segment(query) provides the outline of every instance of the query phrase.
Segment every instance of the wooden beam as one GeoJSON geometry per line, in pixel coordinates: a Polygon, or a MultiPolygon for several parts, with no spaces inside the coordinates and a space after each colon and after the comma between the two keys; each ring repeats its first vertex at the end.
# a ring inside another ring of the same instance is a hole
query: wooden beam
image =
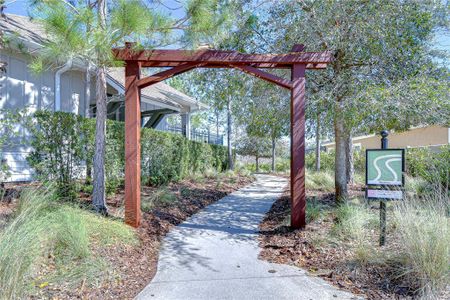
{"type": "Polygon", "coordinates": [[[113,53],[117,59],[125,61],[138,61],[143,63],[143,66],[173,66],[179,64],[191,62],[195,62],[224,65],[225,64],[244,64],[251,65],[255,67],[261,67],[261,65],[269,65],[272,67],[285,67],[294,64],[320,64],[326,64],[331,62],[333,58],[332,52],[328,51],[322,52],[308,52],[280,54],[246,54],[233,51],[205,50],[192,51],[184,50],[147,50],[137,51],[127,48],[113,49],[113,53]]]}
{"type": "Polygon", "coordinates": [[[305,48],[305,45],[303,44],[296,44],[292,46],[291,51],[292,52],[303,52],[305,48]]]}
{"type": "Polygon", "coordinates": [[[166,114],[172,113],[175,111],[171,110],[154,110],[150,118],[146,123],[144,126],[144,127],[149,128],[155,128],[166,114]]]}
{"type": "Polygon", "coordinates": [[[246,73],[250,74],[254,76],[272,83],[274,83],[285,88],[290,89],[292,88],[292,82],[289,80],[283,78],[264,71],[258,69],[250,66],[234,65],[232,65],[233,67],[241,70],[246,73]]]}
{"type": "Polygon", "coordinates": [[[170,109],[166,108],[162,108],[162,109],[151,110],[143,111],[141,113],[141,118],[151,116],[156,113],[165,114],[169,114],[176,113],[177,111],[170,109]]]}
{"type": "Polygon", "coordinates": [[[137,82],[138,87],[141,89],[162,81],[195,68],[201,64],[199,63],[194,63],[190,62],[192,63],[184,63],[178,66],[172,68],[141,79],[137,82]]]}
{"type": "Polygon", "coordinates": [[[305,112],[306,108],[305,69],[324,69],[333,59],[332,52],[303,52],[304,46],[295,44],[290,54],[245,54],[232,51],[203,50],[197,51],[171,50],[152,50],[134,51],[130,45],[123,49],[112,49],[117,59],[125,61],[126,82],[125,87],[125,140],[126,146],[125,153],[126,157],[125,180],[125,219],[128,224],[137,227],[140,221],[140,127],[141,119],[139,89],[196,67],[217,68],[238,68],[253,75],[291,90],[291,227],[296,228],[303,228],[306,223],[305,213],[306,207],[305,178],[305,112]],[[173,69],[164,71],[139,81],[140,67],[174,67],[173,69]],[[290,68],[292,73],[291,81],[263,71],[257,68],[290,68]]]}
{"type": "Polygon", "coordinates": [[[293,86],[291,90],[291,170],[291,228],[303,228],[306,224],[305,214],[306,210],[305,174],[305,113],[306,109],[305,72],[306,66],[301,64],[294,64],[292,68],[292,78],[293,86]]]}
{"type": "Polygon", "coordinates": [[[138,227],[140,223],[141,212],[140,207],[140,174],[141,176],[140,139],[141,115],[140,108],[140,90],[137,84],[140,74],[140,67],[138,62],[127,62],[125,68],[125,156],[125,222],[134,227],[138,227]]]}
{"type": "MultiPolygon", "coordinates": [[[[289,69],[290,71],[292,65],[285,64],[267,63],[254,63],[250,64],[236,63],[232,63],[235,65],[249,65],[258,68],[264,68],[285,69],[289,69]]],[[[141,67],[174,67],[179,66],[185,64],[184,62],[146,62],[141,62],[141,67]]],[[[208,63],[197,66],[197,68],[230,68],[232,67],[230,63],[221,64],[217,63],[211,64],[213,63],[208,63]]],[[[326,63],[308,63],[306,68],[316,70],[322,69],[326,69],[327,65],[326,63]]]]}

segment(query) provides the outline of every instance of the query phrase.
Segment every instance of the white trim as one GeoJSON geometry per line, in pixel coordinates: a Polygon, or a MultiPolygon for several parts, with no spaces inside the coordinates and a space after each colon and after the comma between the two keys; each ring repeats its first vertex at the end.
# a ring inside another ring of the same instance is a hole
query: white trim
{"type": "Polygon", "coordinates": [[[448,129],[448,144],[450,144],[450,126],[448,129]]]}
{"type": "Polygon", "coordinates": [[[184,127],[183,129],[185,132],[185,136],[189,141],[191,138],[191,114],[189,113],[184,113],[181,115],[182,121],[182,127],[184,127]]]}
{"type": "MultiPolygon", "coordinates": [[[[164,108],[166,108],[174,110],[178,112],[182,110],[181,109],[177,107],[168,105],[160,102],[154,101],[150,99],[145,96],[141,96],[141,101],[142,101],[146,103],[155,105],[164,108]]],[[[107,78],[107,83],[111,86],[118,91],[119,94],[124,95],[125,93],[124,87],[116,82],[108,73],[107,78]]]]}
{"type": "Polygon", "coordinates": [[[61,75],[66,72],[72,68],[72,60],[69,60],[66,64],[55,72],[55,111],[60,111],[61,109],[61,75]]]}

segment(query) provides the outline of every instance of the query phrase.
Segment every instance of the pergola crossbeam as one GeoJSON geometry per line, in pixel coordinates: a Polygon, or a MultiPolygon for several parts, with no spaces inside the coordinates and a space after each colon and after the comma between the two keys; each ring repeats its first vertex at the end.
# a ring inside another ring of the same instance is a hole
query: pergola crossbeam
{"type": "Polygon", "coordinates": [[[291,81],[275,75],[258,69],[251,66],[239,65],[233,65],[233,67],[241,70],[246,73],[250,74],[254,76],[272,83],[276,84],[285,88],[290,89],[292,88],[292,83],[291,81]]]}
{"type": "Polygon", "coordinates": [[[218,64],[216,65],[233,64],[252,65],[253,67],[262,68],[266,67],[271,68],[289,68],[294,64],[305,64],[309,68],[322,67],[332,61],[333,57],[332,52],[328,51],[322,52],[294,52],[283,54],[251,54],[241,53],[234,51],[206,50],[193,51],[183,50],[147,50],[135,51],[129,43],[124,49],[114,49],[113,52],[117,59],[125,61],[133,61],[140,62],[142,67],[169,67],[192,62],[197,63],[218,64]]]}
{"type": "Polygon", "coordinates": [[[137,82],[138,87],[141,89],[162,81],[163,81],[172,77],[188,71],[202,64],[200,63],[194,63],[190,62],[192,63],[185,63],[178,66],[172,68],[141,79],[137,82]]]}
{"type": "Polygon", "coordinates": [[[145,50],[137,51],[132,48],[132,44],[126,44],[125,48],[113,50],[115,57],[125,62],[126,83],[125,100],[125,154],[126,158],[125,175],[125,222],[135,227],[139,226],[141,212],[140,207],[140,128],[141,124],[140,99],[140,90],[153,84],[198,67],[207,68],[235,68],[259,78],[291,90],[291,183],[291,228],[303,228],[306,223],[305,212],[306,204],[305,181],[305,145],[306,69],[323,69],[333,60],[332,52],[302,52],[305,46],[300,44],[293,46],[290,53],[282,54],[248,54],[231,51],[207,50],[192,51],[180,50],[145,50]],[[140,71],[142,67],[172,67],[171,69],[140,79],[140,71]],[[291,79],[289,80],[262,70],[260,68],[291,69],[291,79]]]}

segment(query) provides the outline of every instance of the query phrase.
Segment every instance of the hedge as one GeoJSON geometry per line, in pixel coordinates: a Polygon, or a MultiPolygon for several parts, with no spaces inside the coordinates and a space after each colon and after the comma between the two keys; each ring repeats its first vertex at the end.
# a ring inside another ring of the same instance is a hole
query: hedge
{"type": "Polygon", "coordinates": [[[446,145],[434,150],[430,148],[408,148],[406,151],[406,173],[411,176],[416,177],[420,177],[431,183],[440,185],[448,190],[450,183],[450,146],[446,145]]]}
{"type": "MultiPolygon", "coordinates": [[[[433,184],[439,184],[444,188],[450,186],[450,146],[443,146],[438,149],[426,148],[407,148],[405,153],[406,163],[406,174],[413,177],[420,177],[433,184]]],[[[330,152],[321,152],[321,170],[326,171],[334,171],[335,163],[335,155],[334,150],[330,152]]],[[[354,163],[355,172],[363,174],[365,173],[365,153],[364,149],[359,151],[354,151],[353,163],[354,163]]],[[[315,153],[311,152],[306,155],[306,167],[310,170],[315,170],[315,153]]]]}
{"type": "MultiPolygon", "coordinates": [[[[62,195],[67,196],[73,196],[76,183],[83,179],[89,180],[87,170],[91,169],[93,156],[95,148],[95,119],[90,119],[69,113],[61,112],[38,111],[32,117],[27,126],[32,135],[31,144],[33,150],[27,159],[31,166],[36,172],[38,178],[45,181],[50,180],[56,182],[62,195]]],[[[191,173],[202,172],[208,169],[223,171],[228,167],[226,147],[191,141],[180,135],[157,131],[149,128],[142,128],[141,133],[141,172],[143,183],[157,185],[182,179],[191,173]]],[[[125,133],[124,122],[107,120],[107,130],[105,164],[107,180],[107,189],[113,192],[123,180],[125,162],[124,147],[125,133]]]]}

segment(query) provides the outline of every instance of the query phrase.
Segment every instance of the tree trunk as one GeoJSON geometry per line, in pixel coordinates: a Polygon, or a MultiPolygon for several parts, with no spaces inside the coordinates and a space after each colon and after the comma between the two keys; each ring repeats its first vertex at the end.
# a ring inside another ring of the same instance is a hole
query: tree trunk
{"type": "Polygon", "coordinates": [[[320,112],[317,116],[316,131],[316,146],[315,153],[316,151],[315,163],[316,171],[319,172],[320,170],[320,154],[321,156],[320,149],[321,145],[320,140],[320,112]]]}
{"type": "Polygon", "coordinates": [[[346,152],[347,156],[346,161],[346,173],[347,183],[349,184],[353,184],[354,182],[354,169],[353,154],[353,150],[352,137],[351,133],[347,133],[346,138],[346,152]]]}
{"type": "MultiPolygon", "coordinates": [[[[86,74],[85,81],[86,85],[85,92],[85,117],[88,118],[90,117],[90,112],[91,84],[90,65],[89,63],[86,69],[86,74]]],[[[89,185],[92,183],[92,162],[89,158],[86,162],[86,184],[89,185]]]]}
{"type": "Polygon", "coordinates": [[[233,156],[232,147],[232,125],[231,106],[231,101],[232,100],[228,99],[227,106],[227,142],[228,154],[229,170],[233,170],[234,168],[233,156]]]}
{"type": "Polygon", "coordinates": [[[105,213],[107,211],[105,197],[105,158],[106,136],[107,103],[106,94],[106,71],[104,67],[100,67],[97,71],[96,96],[96,123],[95,146],[94,160],[93,165],[94,169],[93,192],[93,204],[97,212],[105,213]]]}
{"type": "MultiPolygon", "coordinates": [[[[95,210],[100,213],[107,214],[107,210],[105,198],[105,158],[106,136],[107,103],[106,84],[106,67],[102,66],[98,66],[96,71],[97,75],[96,88],[96,122],[95,145],[95,151],[93,165],[94,169],[93,192],[92,200],[95,210]]],[[[106,0],[98,0],[98,14],[100,25],[106,30],[106,0]]]]}
{"type": "Polygon", "coordinates": [[[275,155],[276,139],[274,138],[272,138],[272,142],[271,157],[272,155],[271,168],[272,172],[275,172],[275,155]]]}
{"type": "Polygon", "coordinates": [[[91,81],[90,68],[90,64],[88,64],[88,66],[86,70],[86,75],[85,80],[86,84],[85,93],[85,118],[89,118],[90,116],[90,106],[91,90],[90,92],[91,86],[91,81]]]}
{"type": "Polygon", "coordinates": [[[216,114],[216,136],[218,140],[219,134],[219,112],[217,109],[216,114]]]}
{"type": "Polygon", "coordinates": [[[259,171],[259,158],[260,157],[256,156],[255,155],[256,165],[255,171],[258,173],[259,171]]]}
{"type": "Polygon", "coordinates": [[[343,108],[338,101],[336,104],[334,124],[335,134],[335,184],[336,202],[345,202],[348,196],[347,183],[347,176],[346,168],[347,164],[346,145],[347,141],[345,137],[346,134],[344,121],[343,116],[343,108]]]}

